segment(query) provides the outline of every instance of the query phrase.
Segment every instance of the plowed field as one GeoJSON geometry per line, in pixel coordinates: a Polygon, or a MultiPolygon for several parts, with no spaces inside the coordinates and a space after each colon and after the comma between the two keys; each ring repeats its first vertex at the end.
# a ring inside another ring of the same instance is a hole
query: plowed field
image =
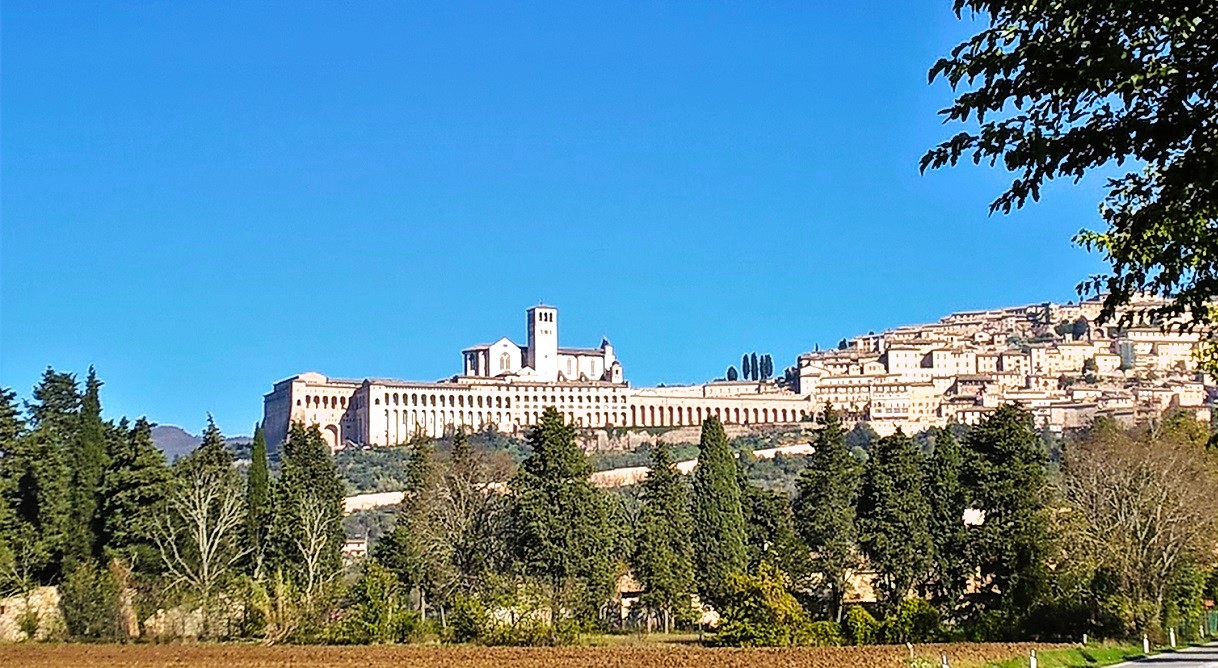
{"type": "MultiPolygon", "coordinates": [[[[84,645],[24,644],[0,646],[0,666],[30,668],[179,668],[213,666],[220,668],[311,668],[334,667],[369,668],[852,668],[907,668],[908,651],[904,646],[776,649],[715,649],[692,646],[636,647],[511,648],[449,647],[346,647],[227,645],[84,645]]],[[[934,657],[937,666],[940,652],[947,652],[952,667],[971,668],[989,661],[1027,655],[1033,644],[955,644],[917,646],[915,650],[919,656],[934,657]]]]}

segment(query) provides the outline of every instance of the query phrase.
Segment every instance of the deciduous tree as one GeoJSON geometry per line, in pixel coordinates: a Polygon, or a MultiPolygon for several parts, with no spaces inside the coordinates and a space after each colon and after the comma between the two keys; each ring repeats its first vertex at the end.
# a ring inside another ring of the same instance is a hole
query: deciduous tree
{"type": "MultiPolygon", "coordinates": [[[[923,156],[922,169],[954,165],[962,159],[1000,163],[1016,177],[989,209],[1006,213],[1040,197],[1042,186],[1055,179],[1077,180],[1097,170],[1117,168],[1100,211],[1107,229],[1079,232],[1075,241],[1106,256],[1111,271],[1083,282],[1079,290],[1106,292],[1101,323],[1145,293],[1168,297],[1169,303],[1144,314],[1162,322],[1183,315],[1182,327],[1211,325],[1218,317],[1213,304],[1218,292],[1218,130],[1218,4],[1185,0],[1069,0],[1041,1],[954,0],[955,11],[984,17],[985,27],[931,67],[930,80],[943,78],[960,94],[942,113],[947,120],[972,125],[923,156]]],[[[1218,346],[1209,346],[1209,369],[1218,371],[1218,346]]]]}

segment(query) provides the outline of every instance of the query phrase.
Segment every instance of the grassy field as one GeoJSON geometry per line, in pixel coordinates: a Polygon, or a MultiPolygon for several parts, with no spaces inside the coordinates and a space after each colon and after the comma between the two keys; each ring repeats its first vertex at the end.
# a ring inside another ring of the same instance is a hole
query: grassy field
{"type": "MultiPolygon", "coordinates": [[[[717,649],[673,643],[666,645],[610,645],[595,647],[545,648],[507,648],[412,646],[365,647],[225,645],[99,645],[25,644],[0,646],[0,666],[21,666],[25,668],[188,668],[194,666],[218,666],[224,668],[323,668],[385,668],[407,666],[414,668],[872,668],[909,668],[908,651],[902,646],[772,649],[717,649]]],[[[981,668],[999,660],[1026,657],[1030,649],[1049,650],[1050,646],[1026,644],[953,644],[916,646],[915,652],[937,667],[940,652],[946,652],[955,668],[981,668]]]]}
{"type": "MultiPolygon", "coordinates": [[[[1144,656],[1139,645],[1102,644],[1043,651],[1038,651],[1038,668],[1077,668],[1107,666],[1144,656]]],[[[1028,665],[1027,658],[1013,658],[991,663],[989,668],[1022,668],[1028,665]]]]}

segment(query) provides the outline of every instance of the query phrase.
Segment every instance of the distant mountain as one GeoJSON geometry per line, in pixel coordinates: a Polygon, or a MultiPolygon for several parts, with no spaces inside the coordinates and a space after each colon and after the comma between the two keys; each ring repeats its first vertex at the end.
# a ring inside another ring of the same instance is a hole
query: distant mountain
{"type": "MultiPolygon", "coordinates": [[[[154,445],[164,453],[170,462],[191,452],[202,442],[201,436],[191,434],[178,426],[168,425],[158,425],[152,429],[152,438],[154,445]]],[[[245,436],[233,436],[225,439],[225,444],[237,454],[239,458],[243,455],[248,456],[248,446],[251,442],[251,437],[245,436]]]]}

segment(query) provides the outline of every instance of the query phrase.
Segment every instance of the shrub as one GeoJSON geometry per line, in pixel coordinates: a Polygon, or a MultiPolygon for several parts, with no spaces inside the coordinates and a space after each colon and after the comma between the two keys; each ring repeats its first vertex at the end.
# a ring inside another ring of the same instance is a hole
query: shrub
{"type": "Polygon", "coordinates": [[[798,645],[821,646],[839,646],[844,643],[841,626],[834,621],[819,621],[808,624],[805,632],[799,635],[796,639],[798,645]]]}
{"type": "Polygon", "coordinates": [[[723,599],[720,624],[716,639],[717,644],[735,646],[788,646],[806,644],[840,644],[840,632],[834,623],[831,628],[819,624],[814,626],[805,611],[786,588],[783,573],[769,563],[762,563],[755,574],[733,574],[728,578],[723,599]]]}
{"type": "Polygon", "coordinates": [[[862,606],[854,606],[847,611],[843,623],[843,634],[847,642],[854,645],[864,645],[876,642],[881,623],[862,606]]]}
{"type": "Polygon", "coordinates": [[[482,644],[498,646],[553,646],[574,644],[578,638],[578,626],[572,622],[560,623],[555,628],[546,622],[530,617],[525,617],[512,624],[495,624],[485,631],[481,639],[482,644]]]}
{"type": "Polygon", "coordinates": [[[885,641],[892,643],[913,642],[918,643],[937,641],[939,634],[939,613],[927,600],[919,598],[912,598],[902,601],[895,611],[884,620],[882,627],[882,635],[885,641]]]}
{"type": "Polygon", "coordinates": [[[454,599],[450,616],[447,640],[451,642],[461,643],[476,642],[486,633],[489,621],[489,614],[485,606],[479,599],[463,595],[457,595],[454,599]]]}
{"type": "Polygon", "coordinates": [[[72,639],[98,641],[116,641],[122,638],[119,595],[118,588],[110,571],[99,567],[93,563],[84,563],[70,568],[59,588],[61,611],[68,634],[72,639]]]}
{"type": "Polygon", "coordinates": [[[424,627],[423,621],[417,613],[406,608],[400,583],[396,575],[375,561],[369,561],[360,577],[349,594],[345,616],[327,630],[326,639],[334,644],[378,644],[406,642],[420,634],[424,627]]]}

